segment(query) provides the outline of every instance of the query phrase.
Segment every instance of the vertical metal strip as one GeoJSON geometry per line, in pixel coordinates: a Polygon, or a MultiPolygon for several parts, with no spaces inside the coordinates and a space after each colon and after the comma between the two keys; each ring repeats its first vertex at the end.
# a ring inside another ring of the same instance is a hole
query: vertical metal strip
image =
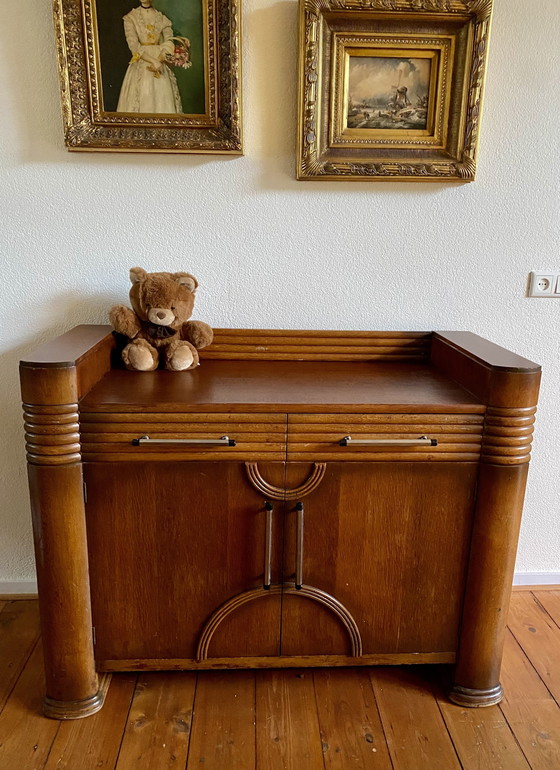
{"type": "Polygon", "coordinates": [[[265,553],[264,572],[263,587],[266,591],[270,589],[271,581],[272,540],[273,530],[273,505],[269,500],[265,504],[266,517],[265,526],[265,553]]]}
{"type": "Polygon", "coordinates": [[[296,502],[297,522],[296,549],[296,575],[295,586],[297,590],[301,590],[303,583],[303,561],[304,539],[304,506],[303,502],[296,502]]]}

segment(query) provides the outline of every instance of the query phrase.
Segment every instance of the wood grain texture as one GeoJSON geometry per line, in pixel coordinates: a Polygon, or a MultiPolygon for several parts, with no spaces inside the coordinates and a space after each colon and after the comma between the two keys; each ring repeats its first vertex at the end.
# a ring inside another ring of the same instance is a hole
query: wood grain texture
{"type": "MultiPolygon", "coordinates": [[[[60,726],[60,722],[45,718],[42,713],[42,695],[44,688],[44,672],[41,645],[37,643],[3,710],[0,714],[0,767],[7,770],[42,770],[51,750],[52,745],[60,726]]],[[[12,641],[17,641],[17,635],[12,641]]]]}
{"type": "Polygon", "coordinates": [[[207,770],[256,770],[255,725],[255,678],[253,672],[201,672],[198,676],[188,762],[189,767],[198,768],[202,766],[207,770]]]}
{"type": "Polygon", "coordinates": [[[39,638],[39,614],[36,600],[0,602],[0,712],[39,638]]]}
{"type": "Polygon", "coordinates": [[[142,675],[138,678],[115,770],[167,770],[186,767],[191,728],[196,681],[196,675],[188,673],[156,673],[142,675]]]}
{"type": "Polygon", "coordinates": [[[211,657],[206,660],[165,658],[161,659],[137,659],[97,660],[98,670],[106,672],[127,671],[180,671],[238,669],[255,669],[270,668],[272,663],[275,668],[312,667],[332,667],[392,665],[450,664],[455,662],[456,656],[454,651],[435,653],[398,653],[362,655],[358,658],[350,655],[289,655],[271,658],[271,656],[261,656],[211,657]]]}
{"type": "Polygon", "coordinates": [[[528,466],[524,465],[502,466],[482,463],[479,474],[477,498],[471,542],[471,552],[463,612],[462,630],[455,675],[455,687],[483,691],[472,699],[472,704],[485,702],[484,697],[493,698],[492,692],[499,699],[499,680],[502,650],[515,563],[515,559],[528,466]]]}
{"type": "Polygon", "coordinates": [[[80,446],[80,434],[78,404],[70,404],[62,406],[30,406],[24,404],[24,422],[27,458],[28,463],[38,465],[64,465],[81,461],[80,446]]]}
{"type": "Polygon", "coordinates": [[[109,326],[82,325],[46,344],[20,362],[20,377],[22,398],[25,403],[38,405],[74,403],[80,399],[110,370],[115,343],[109,326]]]}
{"type": "Polygon", "coordinates": [[[532,664],[556,701],[560,705],[560,669],[558,665],[560,642],[560,629],[543,607],[540,595],[538,600],[531,593],[520,593],[515,595],[510,608],[509,624],[512,633],[522,649],[531,660],[532,664]]]}
{"type": "Polygon", "coordinates": [[[462,708],[450,703],[441,688],[436,686],[436,695],[439,706],[463,769],[478,768],[503,768],[509,770],[529,770],[530,767],[510,728],[508,723],[499,707],[478,709],[462,708]]]}
{"type": "Polygon", "coordinates": [[[502,679],[505,695],[500,707],[524,754],[531,766],[544,770],[556,770],[560,765],[560,708],[546,687],[533,666],[509,630],[505,640],[502,679]]]}
{"type": "Polygon", "coordinates": [[[324,770],[323,753],[312,672],[295,670],[262,672],[257,679],[256,698],[257,741],[256,746],[260,767],[270,770],[324,770]]]}
{"type": "Polygon", "coordinates": [[[95,354],[98,349],[108,346],[112,348],[113,344],[112,328],[108,325],[80,325],[41,346],[25,357],[21,362],[23,366],[63,367],[72,366],[95,354]]]}
{"type": "Polygon", "coordinates": [[[485,410],[483,403],[433,367],[423,364],[353,363],[350,370],[348,362],[243,361],[204,361],[198,368],[185,372],[131,372],[112,369],[81,401],[82,412],[134,413],[237,412],[255,411],[259,413],[274,412],[393,412],[464,414],[482,414],[485,410]]]}
{"type": "Polygon", "coordinates": [[[286,416],[282,414],[178,414],[173,416],[162,414],[99,414],[81,412],[80,420],[83,461],[101,462],[130,461],[157,461],[166,462],[178,460],[202,461],[214,460],[239,462],[257,458],[263,461],[284,461],[286,450],[286,416]],[[237,443],[233,446],[207,446],[199,444],[142,444],[135,447],[133,440],[145,435],[152,439],[179,440],[218,439],[226,435],[237,443]]]}
{"type": "MultiPolygon", "coordinates": [[[[477,464],[447,463],[420,464],[408,463],[365,463],[329,463],[322,483],[305,498],[303,564],[303,581],[336,597],[354,618],[361,635],[364,653],[448,652],[456,649],[465,581],[477,474],[477,464]]],[[[282,626],[282,654],[349,654],[348,643],[337,619],[331,613],[296,595],[284,599],[282,626]]],[[[295,573],[297,516],[294,503],[290,503],[285,519],[284,578],[291,581],[295,573]]],[[[294,486],[309,473],[309,464],[287,463],[287,487],[294,486]]]]}
{"type": "Polygon", "coordinates": [[[172,668],[196,664],[197,639],[215,609],[261,586],[268,571],[264,551],[272,553],[272,583],[285,588],[249,605],[241,603],[213,631],[208,652],[215,666],[272,663],[284,652],[282,661],[339,665],[350,658],[340,620],[352,618],[370,661],[453,659],[459,646],[456,687],[501,694],[498,676],[541,368],[468,333],[220,330],[202,365],[189,372],[126,372],[111,361],[115,343],[107,328],[85,327],[21,363],[22,390],[26,404],[32,502],[49,698],[65,702],[96,697],[92,623],[95,627],[97,665],[153,666],[167,660],[172,668]],[[385,451],[338,446],[342,435],[404,439],[435,433],[438,446],[385,451]],[[231,451],[148,445],[133,447],[132,440],[145,433],[155,439],[218,438],[235,430],[241,437],[231,451]],[[293,505],[305,491],[305,533],[297,556],[293,505]],[[275,503],[274,546],[270,548],[263,511],[270,491],[275,503]],[[80,447],[87,457],[87,551],[80,447]],[[288,590],[298,563],[309,591],[288,590]],[[92,575],[93,622],[89,610],[88,568],[92,575]],[[335,598],[314,604],[311,594],[335,598]],[[346,614],[331,614],[335,599],[346,614]],[[258,469],[248,476],[245,462],[258,469]]]}
{"type": "Polygon", "coordinates": [[[549,615],[555,623],[556,625],[560,627],[560,590],[556,589],[551,589],[547,591],[538,591],[538,599],[537,596],[536,589],[533,587],[533,594],[538,602],[549,615]]]}
{"type": "Polygon", "coordinates": [[[35,554],[41,613],[41,625],[46,672],[47,697],[57,701],[70,703],[91,698],[98,692],[98,680],[94,666],[91,616],[82,473],[81,465],[77,464],[54,466],[28,465],[28,471],[34,536],[35,554]]]}
{"type": "Polygon", "coordinates": [[[380,668],[370,671],[371,679],[393,766],[398,770],[462,770],[453,745],[447,730],[429,683],[422,677],[410,671],[380,668]]]}
{"type": "Polygon", "coordinates": [[[532,407],[537,404],[541,375],[540,366],[469,332],[438,332],[433,334],[430,358],[431,363],[442,372],[460,383],[489,406],[512,408],[532,407]]]}
{"type": "Polygon", "coordinates": [[[126,723],[126,719],[134,691],[136,677],[129,674],[120,674],[113,677],[103,709],[86,719],[68,721],[62,723],[54,741],[44,770],[97,770],[97,768],[114,768],[116,763],[126,723]]]}
{"type": "Polygon", "coordinates": [[[518,465],[528,463],[530,458],[536,407],[521,409],[507,409],[490,407],[487,411],[484,423],[484,429],[482,455],[483,462],[501,465],[518,465]]]}
{"type": "Polygon", "coordinates": [[[559,584],[527,584],[525,585],[515,585],[511,588],[513,593],[522,592],[535,592],[539,594],[539,601],[540,599],[540,595],[544,592],[554,591],[558,591],[560,588],[559,584]]]}
{"type": "Polygon", "coordinates": [[[253,329],[215,329],[213,343],[201,352],[201,358],[208,359],[248,360],[254,358],[270,361],[289,360],[342,361],[410,361],[425,360],[428,356],[430,341],[430,334],[425,332],[370,332],[332,331],[309,331],[253,329]]]}
{"type": "Polygon", "coordinates": [[[368,671],[354,669],[348,670],[323,670],[314,671],[313,676],[325,767],[326,770],[393,770],[371,683],[368,671]]]}
{"type": "MultiPolygon", "coordinates": [[[[181,767],[191,770],[204,766],[199,750],[187,757],[191,711],[198,715],[205,758],[210,757],[211,767],[268,770],[291,768],[342,770],[453,768],[457,766],[431,737],[435,734],[444,745],[449,734],[463,770],[506,770],[530,767],[534,770],[556,770],[560,765],[560,708],[531,662],[510,631],[506,632],[502,679],[506,696],[500,706],[469,711],[448,704],[441,690],[440,670],[429,667],[378,669],[370,672],[383,683],[376,688],[382,715],[390,724],[380,723],[368,670],[355,668],[296,671],[255,671],[256,689],[246,688],[239,704],[238,676],[247,677],[247,672],[221,672],[231,686],[214,686],[213,695],[195,702],[194,674],[140,674],[131,706],[130,690],[117,709],[115,700],[108,700],[113,722],[121,727],[121,749],[115,759],[116,734],[101,713],[85,720],[62,724],[41,715],[42,665],[40,644],[35,647],[0,715],[0,767],[4,770],[51,770],[100,767],[132,770],[181,767]],[[238,746],[234,749],[219,745],[223,736],[237,744],[243,734],[254,751],[254,758],[238,746]],[[281,673],[289,682],[280,683],[281,673]],[[507,725],[513,737],[507,738],[507,725]]],[[[15,648],[19,637],[15,624],[0,626],[0,646],[15,648]]],[[[127,677],[114,677],[110,692],[120,685],[127,677]]],[[[527,596],[526,592],[512,597],[512,619],[517,598],[527,596]]],[[[560,656],[560,640],[557,640],[555,667],[560,656]]],[[[539,602],[547,591],[535,593],[539,602]]]]}
{"type": "Polygon", "coordinates": [[[373,462],[406,461],[447,461],[451,460],[476,462],[479,458],[483,427],[483,417],[479,415],[379,414],[346,415],[328,414],[290,414],[288,418],[288,434],[287,457],[289,461],[335,461],[360,462],[368,460],[373,462]],[[356,440],[372,440],[395,441],[395,446],[351,445],[341,447],[339,443],[346,435],[356,440]],[[400,440],[416,439],[424,436],[436,440],[438,446],[398,446],[400,440]]]}
{"type": "MultiPolygon", "coordinates": [[[[108,464],[85,464],[88,499],[86,509],[93,620],[96,631],[96,660],[142,658],[195,658],[199,637],[208,618],[221,604],[248,589],[262,586],[264,577],[266,520],[263,496],[250,485],[243,463],[120,463],[118,476],[108,464]]],[[[250,606],[250,612],[235,612],[216,632],[209,647],[212,657],[276,655],[279,651],[280,595],[264,597],[250,606]]],[[[271,570],[273,583],[281,582],[282,516],[274,518],[271,570]]],[[[283,484],[284,465],[263,463],[263,471],[275,484],[283,484]]]]}

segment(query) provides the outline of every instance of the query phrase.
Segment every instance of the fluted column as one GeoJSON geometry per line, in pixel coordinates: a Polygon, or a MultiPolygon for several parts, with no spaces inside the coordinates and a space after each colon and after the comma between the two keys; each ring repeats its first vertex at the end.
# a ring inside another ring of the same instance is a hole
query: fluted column
{"type": "Polygon", "coordinates": [[[528,467],[536,408],[508,408],[488,407],[482,446],[481,464],[461,636],[451,700],[463,706],[489,706],[498,703],[504,697],[499,679],[505,632],[528,467]]]}
{"type": "Polygon", "coordinates": [[[110,677],[103,677],[101,683],[95,669],[84,498],[80,444],[78,401],[109,369],[114,342],[110,329],[105,326],[82,326],[45,345],[20,364],[20,377],[25,423],[28,470],[35,550],[46,686],[44,713],[51,718],[72,719],[88,716],[101,709],[110,677]]]}

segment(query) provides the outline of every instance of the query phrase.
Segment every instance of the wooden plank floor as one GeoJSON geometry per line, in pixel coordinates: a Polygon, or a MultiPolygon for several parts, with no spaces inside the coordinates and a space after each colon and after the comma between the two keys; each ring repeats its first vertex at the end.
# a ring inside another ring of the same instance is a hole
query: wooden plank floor
{"type": "Polygon", "coordinates": [[[560,770],[560,590],[515,591],[512,601],[502,676],[506,697],[500,706],[473,710],[455,706],[447,700],[444,687],[449,667],[384,667],[376,668],[234,671],[122,674],[114,675],[104,708],[91,718],[61,723],[41,716],[43,680],[37,600],[0,601],[0,770],[9,770],[201,770],[445,770],[560,770]]]}

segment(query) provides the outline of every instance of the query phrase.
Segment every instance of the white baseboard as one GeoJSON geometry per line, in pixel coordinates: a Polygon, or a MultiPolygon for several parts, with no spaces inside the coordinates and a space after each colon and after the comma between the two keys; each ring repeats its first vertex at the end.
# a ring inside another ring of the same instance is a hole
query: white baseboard
{"type": "Polygon", "coordinates": [[[0,596],[24,595],[28,594],[32,595],[37,594],[37,585],[36,581],[24,581],[18,582],[0,581],[0,596]]]}
{"type": "Polygon", "coordinates": [[[528,572],[515,572],[513,585],[518,586],[545,585],[560,585],[560,573],[528,572]]]}
{"type": "MultiPolygon", "coordinates": [[[[546,585],[556,585],[560,586],[560,572],[553,573],[535,572],[517,572],[514,576],[513,585],[517,586],[546,585]]],[[[26,581],[16,582],[0,581],[0,596],[23,595],[29,594],[32,595],[37,594],[37,585],[36,581],[26,581]]]]}

